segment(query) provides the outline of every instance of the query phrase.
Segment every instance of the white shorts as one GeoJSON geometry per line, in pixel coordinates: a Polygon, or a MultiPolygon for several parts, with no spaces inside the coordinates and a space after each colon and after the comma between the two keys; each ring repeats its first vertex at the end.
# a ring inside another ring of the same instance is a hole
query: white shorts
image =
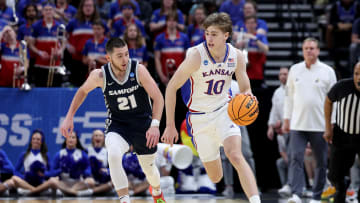
{"type": "Polygon", "coordinates": [[[228,103],[218,110],[210,113],[200,114],[196,114],[190,113],[188,117],[187,116],[187,121],[190,127],[190,132],[194,137],[194,144],[196,148],[200,158],[202,162],[207,162],[217,160],[220,156],[220,151],[219,149],[223,142],[227,137],[234,136],[241,136],[240,129],[237,125],[232,122],[228,115],[227,111],[228,103]]]}

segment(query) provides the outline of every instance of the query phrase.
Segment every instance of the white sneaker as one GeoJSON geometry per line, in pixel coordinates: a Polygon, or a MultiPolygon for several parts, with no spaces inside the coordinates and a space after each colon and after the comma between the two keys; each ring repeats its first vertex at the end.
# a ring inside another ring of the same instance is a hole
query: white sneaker
{"type": "Polygon", "coordinates": [[[40,193],[41,195],[46,196],[51,196],[52,194],[52,189],[48,188],[50,189],[48,189],[40,193]]]}
{"type": "Polygon", "coordinates": [[[87,190],[83,190],[77,191],[77,196],[81,196],[82,197],[87,196],[91,196],[93,194],[93,190],[91,189],[85,189],[87,190]]]}
{"type": "Polygon", "coordinates": [[[311,203],[321,203],[321,200],[318,200],[312,199],[308,202],[311,203]]]}
{"type": "Polygon", "coordinates": [[[291,195],[291,189],[289,185],[287,184],[286,183],[283,187],[278,190],[279,195],[282,197],[290,197],[291,195]]]}
{"type": "Polygon", "coordinates": [[[312,197],[313,193],[311,190],[304,189],[304,190],[302,194],[303,197],[310,198],[312,197]]]}
{"type": "Polygon", "coordinates": [[[30,194],[30,190],[25,189],[21,188],[17,188],[17,192],[19,195],[26,196],[30,194]]]}
{"type": "Polygon", "coordinates": [[[56,189],[56,196],[64,196],[64,194],[60,189],[56,189]]]}
{"type": "Polygon", "coordinates": [[[294,194],[293,194],[291,198],[289,198],[287,202],[290,203],[302,203],[302,201],[298,195],[294,194]]]}
{"type": "Polygon", "coordinates": [[[182,173],[180,173],[181,184],[179,190],[185,192],[185,191],[188,192],[194,192],[198,190],[198,188],[197,184],[193,184],[196,183],[195,178],[195,177],[191,175],[187,175],[182,173]]]}

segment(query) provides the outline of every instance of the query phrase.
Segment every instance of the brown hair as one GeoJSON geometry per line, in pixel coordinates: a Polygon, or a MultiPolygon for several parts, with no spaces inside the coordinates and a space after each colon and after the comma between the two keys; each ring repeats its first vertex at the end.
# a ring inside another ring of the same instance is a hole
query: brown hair
{"type": "Polygon", "coordinates": [[[170,20],[171,19],[177,22],[178,22],[178,14],[176,11],[174,12],[167,13],[169,14],[166,16],[166,21],[170,20]]]}
{"type": "Polygon", "coordinates": [[[134,3],[129,0],[124,0],[122,1],[121,2],[119,6],[121,11],[122,10],[124,6],[131,6],[132,10],[135,11],[136,9],[136,5],[135,7],[134,3]]]}
{"type": "MultiPolygon", "coordinates": [[[[75,18],[81,22],[85,22],[86,21],[85,16],[83,12],[83,8],[86,0],[81,0],[81,1],[77,10],[77,12],[75,16],[75,18]]],[[[94,22],[95,20],[100,19],[100,15],[99,14],[96,7],[95,2],[96,1],[92,0],[93,2],[94,8],[94,12],[91,17],[90,22],[94,22]]]]}
{"type": "Polygon", "coordinates": [[[219,13],[214,13],[209,15],[205,20],[203,24],[205,29],[206,29],[211,26],[217,26],[220,30],[224,32],[224,33],[229,32],[229,36],[231,36],[232,32],[232,22],[229,15],[227,13],[221,12],[219,13]]]}
{"type": "Polygon", "coordinates": [[[129,41],[128,34],[127,35],[130,26],[135,26],[137,32],[136,41],[136,48],[141,48],[144,44],[145,46],[145,40],[139,28],[134,24],[131,24],[127,26],[124,33],[123,37],[124,41],[128,44],[129,41]]]}
{"type": "MultiPolygon", "coordinates": [[[[173,13],[174,12],[177,12],[177,0],[173,0],[173,4],[171,9],[173,13]]],[[[160,14],[163,15],[164,15],[165,11],[164,4],[164,0],[162,0],[161,3],[160,14]]]]}

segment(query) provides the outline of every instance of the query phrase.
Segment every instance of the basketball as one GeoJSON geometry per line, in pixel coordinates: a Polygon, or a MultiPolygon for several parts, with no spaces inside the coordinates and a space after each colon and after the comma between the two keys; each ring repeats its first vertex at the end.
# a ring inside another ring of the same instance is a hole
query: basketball
{"type": "Polygon", "coordinates": [[[253,99],[248,95],[240,94],[231,99],[229,103],[228,108],[228,114],[231,120],[236,124],[242,126],[246,126],[251,124],[255,121],[259,114],[258,101],[257,101],[253,99]]]}

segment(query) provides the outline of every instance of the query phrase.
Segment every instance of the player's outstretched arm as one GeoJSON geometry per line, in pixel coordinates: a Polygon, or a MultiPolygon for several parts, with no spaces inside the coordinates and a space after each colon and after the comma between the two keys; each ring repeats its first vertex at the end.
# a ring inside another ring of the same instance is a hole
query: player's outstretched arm
{"type": "Polygon", "coordinates": [[[162,137],[162,141],[168,144],[172,144],[178,140],[178,133],[175,127],[175,116],[176,94],[177,90],[189,79],[192,73],[196,71],[200,68],[201,60],[200,54],[197,49],[193,48],[194,49],[189,49],[185,59],[181,64],[169,82],[166,89],[165,98],[166,119],[166,127],[164,133],[162,137]]]}
{"type": "Polygon", "coordinates": [[[241,93],[246,94],[251,94],[252,96],[251,86],[250,88],[250,83],[246,70],[246,65],[244,56],[239,49],[238,51],[237,49],[237,66],[235,72],[236,77],[239,87],[241,93]]]}
{"type": "Polygon", "coordinates": [[[72,101],[66,116],[60,128],[61,132],[63,136],[68,137],[68,135],[73,133],[72,132],[74,127],[73,122],[73,118],[76,112],[87,96],[88,93],[97,87],[103,87],[103,74],[101,69],[97,69],[92,71],[87,79],[83,84],[77,91],[72,101]]]}
{"type": "MultiPolygon", "coordinates": [[[[162,114],[164,106],[164,101],[163,96],[156,83],[147,70],[143,65],[139,64],[138,67],[138,74],[139,80],[141,84],[144,88],[147,93],[153,101],[152,118],[160,121],[162,114]]],[[[160,134],[159,127],[160,126],[150,126],[150,127],[146,134],[147,142],[147,147],[152,148],[152,147],[156,147],[159,141],[160,134]]]]}

